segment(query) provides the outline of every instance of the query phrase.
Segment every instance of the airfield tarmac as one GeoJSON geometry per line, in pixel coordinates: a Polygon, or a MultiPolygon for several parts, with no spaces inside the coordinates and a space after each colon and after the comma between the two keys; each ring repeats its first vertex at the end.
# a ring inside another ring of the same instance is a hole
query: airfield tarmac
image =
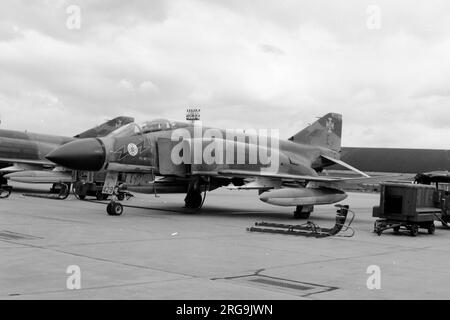
{"type": "MultiPolygon", "coordinates": [[[[357,213],[352,225],[355,230],[354,238],[334,237],[318,239],[299,236],[255,233],[246,232],[246,228],[258,221],[299,224],[303,221],[292,219],[293,208],[276,207],[260,202],[255,191],[236,191],[221,189],[208,194],[203,208],[198,214],[189,214],[182,208],[184,195],[137,195],[134,199],[123,203],[134,207],[125,207],[123,216],[113,217],[106,215],[104,203],[76,200],[72,194],[67,200],[54,200],[22,196],[31,190],[48,190],[49,186],[11,184],[18,189],[7,199],[0,199],[0,299],[449,299],[450,253],[450,230],[443,229],[437,222],[436,235],[428,235],[424,229],[417,237],[385,231],[380,237],[373,233],[372,207],[378,204],[379,194],[351,193],[344,203],[357,213]],[[81,273],[81,290],[70,290],[66,288],[67,268],[72,265],[80,266],[81,273]],[[381,289],[368,290],[366,283],[368,277],[367,268],[372,265],[379,266],[381,271],[381,289]]],[[[310,219],[322,227],[331,227],[335,221],[336,207],[330,206],[317,206],[310,219]]]]}

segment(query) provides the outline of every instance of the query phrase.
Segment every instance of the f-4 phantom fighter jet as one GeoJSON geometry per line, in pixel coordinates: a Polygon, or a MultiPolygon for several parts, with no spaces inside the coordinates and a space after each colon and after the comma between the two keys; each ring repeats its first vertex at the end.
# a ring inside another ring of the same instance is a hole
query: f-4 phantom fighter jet
{"type": "MultiPolygon", "coordinates": [[[[279,206],[296,206],[295,217],[307,218],[315,205],[332,204],[341,201],[347,197],[341,186],[349,180],[353,183],[374,178],[339,160],[341,147],[342,115],[334,113],[329,113],[287,140],[281,140],[270,135],[256,132],[227,130],[204,127],[200,124],[165,120],[156,120],[147,122],[140,126],[134,123],[128,125],[102,138],[79,139],[64,145],[47,155],[48,159],[59,165],[73,170],[90,171],[106,170],[108,172],[103,192],[113,194],[126,188],[131,191],[147,193],[185,193],[185,207],[194,209],[201,208],[206,197],[201,194],[223,186],[231,186],[237,189],[258,189],[260,201],[279,206]],[[323,168],[337,163],[358,173],[361,177],[343,178],[320,176],[323,168]]],[[[109,215],[120,215],[123,210],[122,205],[112,197],[112,201],[108,204],[107,211],[109,215]]]]}
{"type": "Polygon", "coordinates": [[[17,182],[32,183],[51,183],[55,185],[63,183],[70,183],[72,179],[71,171],[55,170],[55,164],[44,158],[49,152],[66,143],[79,139],[95,137],[103,137],[123,126],[133,122],[134,118],[120,116],[106,122],[94,128],[88,130],[73,137],[69,137],[18,131],[0,129],[0,185],[8,184],[6,178],[17,182]]]}

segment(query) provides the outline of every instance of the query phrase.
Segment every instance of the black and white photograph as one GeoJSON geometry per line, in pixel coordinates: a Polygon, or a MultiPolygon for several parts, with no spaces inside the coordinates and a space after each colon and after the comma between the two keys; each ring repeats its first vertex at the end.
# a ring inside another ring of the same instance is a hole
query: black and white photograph
{"type": "Polygon", "coordinates": [[[2,2],[0,13],[0,300],[123,300],[178,301],[164,312],[183,318],[275,317],[279,309],[275,301],[301,301],[360,300],[450,300],[450,145],[450,5],[449,1],[325,0],[129,0],[19,0],[2,2]]]}

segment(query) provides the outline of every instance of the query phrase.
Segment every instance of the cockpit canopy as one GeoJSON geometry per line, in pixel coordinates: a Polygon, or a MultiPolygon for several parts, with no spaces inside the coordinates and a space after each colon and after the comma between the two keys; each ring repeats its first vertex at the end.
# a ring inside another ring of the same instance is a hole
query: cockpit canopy
{"type": "Polygon", "coordinates": [[[143,122],[139,124],[135,123],[134,122],[117,129],[108,135],[110,137],[124,137],[131,136],[139,134],[144,134],[152,132],[172,130],[176,129],[190,126],[191,124],[184,122],[168,120],[169,119],[155,119],[155,120],[143,122]]]}

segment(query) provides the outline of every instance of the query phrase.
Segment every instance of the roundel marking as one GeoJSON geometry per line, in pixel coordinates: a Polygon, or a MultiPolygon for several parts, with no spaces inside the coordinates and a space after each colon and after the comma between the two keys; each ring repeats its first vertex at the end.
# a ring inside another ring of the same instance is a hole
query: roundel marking
{"type": "Polygon", "coordinates": [[[139,150],[138,151],[138,147],[133,143],[129,143],[127,147],[128,152],[132,157],[133,155],[133,157],[137,155],[139,150]]]}

